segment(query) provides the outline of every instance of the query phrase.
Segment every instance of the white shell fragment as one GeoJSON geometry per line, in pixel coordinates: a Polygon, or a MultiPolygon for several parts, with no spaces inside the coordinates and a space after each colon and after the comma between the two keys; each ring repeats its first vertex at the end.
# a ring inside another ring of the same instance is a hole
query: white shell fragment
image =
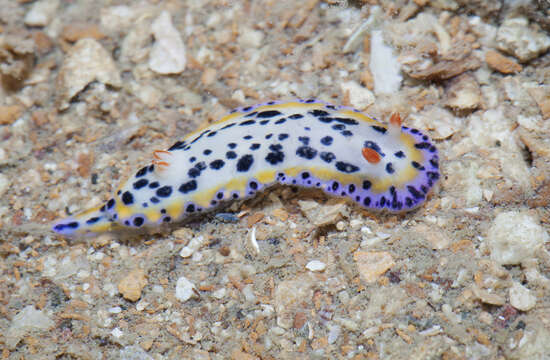
{"type": "Polygon", "coordinates": [[[326,264],[320,261],[316,260],[312,260],[306,264],[306,269],[313,272],[321,272],[325,270],[326,268],[326,264]]]}
{"type": "Polygon", "coordinates": [[[25,25],[30,26],[47,26],[54,17],[60,2],[60,0],[40,0],[42,1],[35,2],[31,8],[26,14],[24,20],[25,25]]]}
{"type": "Polygon", "coordinates": [[[70,100],[86,87],[90,83],[95,81],[115,87],[121,87],[121,82],[120,75],[110,54],[104,49],[100,43],[93,39],[89,38],[85,38],[78,41],[70,50],[64,61],[59,73],[57,81],[59,90],[60,110],[68,109],[70,100]]]}
{"type": "Polygon", "coordinates": [[[394,56],[392,48],[384,43],[382,30],[377,30],[371,32],[371,54],[369,66],[374,80],[374,89],[376,94],[393,94],[399,90],[403,78],[401,74],[400,64],[396,56],[394,56]]]}
{"type": "Polygon", "coordinates": [[[197,236],[190,240],[190,242],[186,245],[188,246],[183,247],[179,254],[181,257],[186,258],[190,257],[194,253],[202,246],[204,245],[205,241],[204,237],[202,236],[197,236]]]}
{"type": "Polygon", "coordinates": [[[352,80],[346,81],[340,84],[341,90],[343,94],[348,94],[350,104],[354,107],[358,109],[365,109],[369,106],[374,103],[375,99],[374,95],[370,90],[365,87],[361,86],[358,82],[352,80]]]}
{"type": "Polygon", "coordinates": [[[537,301],[536,296],[532,294],[530,290],[516,281],[514,281],[509,291],[510,304],[515,308],[521,311],[527,311],[531,309],[535,306],[537,301]]]}
{"type": "Polygon", "coordinates": [[[152,23],[152,31],[155,38],[155,43],[150,54],[149,63],[149,68],[153,71],[160,74],[175,74],[180,73],[186,68],[186,53],[183,41],[177,29],[173,26],[170,15],[167,11],[163,11],[159,17],[152,23]]]}
{"type": "Polygon", "coordinates": [[[190,299],[191,297],[196,296],[195,290],[195,286],[193,283],[183,276],[179,278],[178,278],[175,291],[175,297],[182,302],[184,302],[190,299]]]}
{"type": "Polygon", "coordinates": [[[252,228],[249,233],[248,239],[250,243],[250,244],[256,253],[257,254],[261,253],[260,252],[260,250],[256,237],[256,227],[252,227],[252,228]]]}

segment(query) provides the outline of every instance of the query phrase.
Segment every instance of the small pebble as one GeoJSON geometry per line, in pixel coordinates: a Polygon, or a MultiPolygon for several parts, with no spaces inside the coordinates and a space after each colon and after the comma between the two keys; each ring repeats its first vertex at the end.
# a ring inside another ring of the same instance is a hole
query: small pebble
{"type": "Polygon", "coordinates": [[[113,314],[117,314],[122,312],[122,310],[120,306],[115,306],[117,307],[113,307],[108,310],[108,312],[113,314]]]}
{"type": "Polygon", "coordinates": [[[370,235],[372,234],[372,230],[367,226],[362,226],[360,230],[363,235],[370,235]]]}
{"type": "Polygon", "coordinates": [[[211,295],[213,297],[217,299],[221,299],[224,297],[225,297],[227,291],[225,287],[223,287],[219,289],[212,292],[211,295]]]}
{"type": "Polygon", "coordinates": [[[136,310],[139,311],[143,311],[149,304],[149,303],[143,300],[140,300],[136,305],[136,310]]]}
{"type": "Polygon", "coordinates": [[[23,111],[22,107],[18,105],[9,105],[7,106],[0,106],[0,125],[9,125],[16,121],[21,115],[23,111]]]}
{"type": "Polygon", "coordinates": [[[141,296],[141,292],[143,288],[147,285],[147,280],[145,276],[145,272],[141,269],[138,268],[133,270],[129,273],[120,281],[118,285],[118,289],[124,298],[130,301],[137,301],[141,296]]]}
{"type": "Polygon", "coordinates": [[[383,274],[395,264],[390,253],[386,252],[378,252],[356,251],[354,254],[354,258],[360,275],[363,280],[368,283],[373,283],[383,274]]]}
{"type": "Polygon", "coordinates": [[[439,334],[441,331],[441,326],[437,325],[435,325],[425,330],[419,332],[420,335],[425,336],[433,336],[439,334]]]}
{"type": "Polygon", "coordinates": [[[355,230],[359,229],[363,224],[363,221],[358,219],[354,219],[350,220],[350,227],[355,230]]]}
{"type": "Polygon", "coordinates": [[[485,60],[489,67],[500,72],[504,74],[518,73],[518,72],[522,71],[522,66],[520,65],[512,59],[503,55],[496,51],[490,50],[485,53],[485,60]]]}
{"type": "Polygon", "coordinates": [[[183,247],[179,254],[182,258],[187,258],[193,255],[193,253],[205,244],[205,240],[203,236],[202,235],[200,236],[194,237],[189,243],[187,246],[183,247]]]}
{"type": "Polygon", "coordinates": [[[215,216],[216,219],[222,222],[229,223],[235,223],[239,222],[239,219],[235,214],[231,213],[217,213],[215,216]]]}
{"type": "Polygon", "coordinates": [[[316,260],[311,260],[313,261],[308,262],[305,268],[313,272],[321,272],[325,270],[326,268],[326,264],[320,261],[316,260]]]}
{"type": "Polygon", "coordinates": [[[111,332],[111,335],[116,338],[118,339],[119,338],[123,335],[123,332],[117,327],[118,328],[114,328],[111,332]]]}
{"type": "Polygon", "coordinates": [[[349,96],[349,101],[352,106],[360,110],[364,110],[375,102],[375,98],[372,92],[368,89],[362,86],[355,81],[351,80],[340,84],[341,91],[344,96],[349,96]]]}
{"type": "Polygon", "coordinates": [[[176,298],[182,302],[184,302],[188,300],[193,297],[197,296],[195,292],[195,286],[193,283],[183,276],[179,278],[178,279],[176,285],[175,294],[176,298]]]}
{"type": "Polygon", "coordinates": [[[189,243],[194,236],[194,232],[191,229],[187,228],[184,227],[176,230],[171,234],[177,239],[189,243]]]}
{"type": "Polygon", "coordinates": [[[498,294],[494,293],[492,293],[484,289],[482,289],[477,286],[473,286],[472,289],[474,295],[482,302],[486,304],[495,305],[500,306],[505,304],[505,300],[504,297],[498,294]]]}
{"type": "Polygon", "coordinates": [[[483,323],[487,325],[492,325],[493,321],[494,321],[492,315],[489,313],[485,311],[481,311],[478,317],[479,320],[483,323]]]}
{"type": "Polygon", "coordinates": [[[25,25],[32,26],[44,26],[48,25],[55,15],[60,2],[60,0],[41,0],[34,3],[30,10],[26,13],[24,20],[25,25]]]}
{"type": "Polygon", "coordinates": [[[521,311],[527,311],[535,307],[537,301],[536,296],[532,294],[530,290],[515,280],[509,290],[509,294],[510,304],[515,308],[521,311]]]}
{"type": "Polygon", "coordinates": [[[326,205],[322,206],[315,201],[308,200],[304,201],[301,200],[298,202],[301,210],[312,223],[317,226],[323,226],[333,224],[338,221],[341,217],[344,210],[345,204],[326,205]]]}
{"type": "Polygon", "coordinates": [[[446,105],[451,108],[458,111],[473,110],[481,106],[482,99],[480,87],[474,77],[468,74],[462,74],[450,80],[449,85],[446,90],[446,94],[447,98],[446,105]]]}

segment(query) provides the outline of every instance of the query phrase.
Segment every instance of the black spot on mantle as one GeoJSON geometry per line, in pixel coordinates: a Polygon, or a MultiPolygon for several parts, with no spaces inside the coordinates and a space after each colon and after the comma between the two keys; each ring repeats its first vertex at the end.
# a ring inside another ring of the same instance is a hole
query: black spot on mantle
{"type": "Polygon", "coordinates": [[[240,172],[244,172],[248,171],[251,167],[254,161],[254,157],[250,154],[246,154],[239,159],[237,163],[237,171],[240,172]]]}
{"type": "Polygon", "coordinates": [[[269,110],[267,111],[263,111],[257,114],[256,117],[259,118],[269,118],[274,117],[280,115],[282,115],[282,113],[276,110],[269,110]]]}
{"type": "Polygon", "coordinates": [[[297,155],[303,158],[310,160],[316,157],[318,151],[313,148],[308,146],[300,146],[296,151],[296,155],[297,155]]]}
{"type": "Polygon", "coordinates": [[[359,167],[356,166],[352,164],[341,161],[337,161],[335,165],[337,169],[338,170],[345,173],[353,173],[359,171],[359,167]]]}

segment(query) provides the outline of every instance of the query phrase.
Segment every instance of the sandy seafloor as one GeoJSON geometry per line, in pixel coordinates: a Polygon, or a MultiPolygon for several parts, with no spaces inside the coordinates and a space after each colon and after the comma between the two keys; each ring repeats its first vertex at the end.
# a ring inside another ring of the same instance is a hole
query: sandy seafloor
{"type": "Polygon", "coordinates": [[[0,359],[550,359],[550,209],[550,46],[548,1],[401,0],[397,1],[223,1],[138,1],[0,0],[0,325],[0,359]],[[397,216],[370,213],[354,204],[318,192],[276,187],[250,200],[230,204],[222,218],[213,214],[156,233],[122,237],[116,233],[69,240],[49,232],[51,221],[105,201],[119,182],[150,161],[152,150],[166,148],[191,131],[217,120],[233,107],[294,98],[312,98],[352,106],[386,121],[392,112],[401,112],[406,124],[427,131],[440,149],[442,180],[419,210],[397,216]]]}

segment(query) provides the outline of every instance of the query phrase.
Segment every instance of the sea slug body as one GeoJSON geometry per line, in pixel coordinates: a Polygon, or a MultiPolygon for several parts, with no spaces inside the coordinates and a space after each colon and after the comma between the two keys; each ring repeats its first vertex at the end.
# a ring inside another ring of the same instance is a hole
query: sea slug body
{"type": "Polygon", "coordinates": [[[106,203],[57,222],[52,226],[55,232],[66,235],[104,232],[119,226],[137,228],[176,221],[188,215],[208,211],[226,200],[247,198],[276,183],[318,188],[330,194],[349,198],[365,208],[395,212],[409,211],[421,205],[440,176],[437,150],[429,138],[418,130],[402,126],[399,115],[392,115],[389,124],[382,123],[356,110],[315,100],[301,100],[283,103],[275,101],[236,109],[217,123],[189,135],[166,150],[154,150],[152,163],[138,170],[135,175],[119,186],[115,193],[106,203]]]}

